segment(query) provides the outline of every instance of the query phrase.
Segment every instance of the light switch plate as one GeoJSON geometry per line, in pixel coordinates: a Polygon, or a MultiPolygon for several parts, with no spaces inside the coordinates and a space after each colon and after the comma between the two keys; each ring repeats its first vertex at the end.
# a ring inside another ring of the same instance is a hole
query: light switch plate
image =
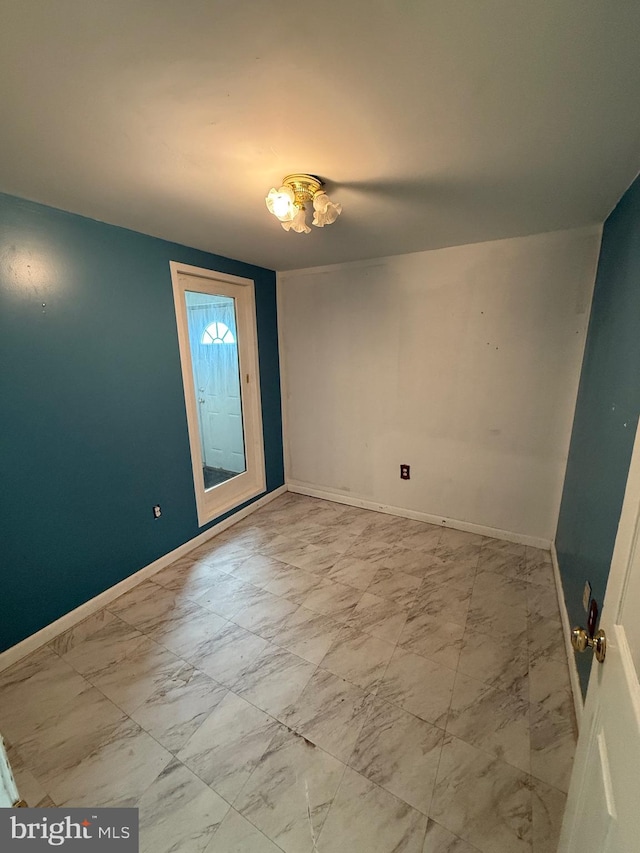
{"type": "Polygon", "coordinates": [[[590,583],[586,580],[583,595],[583,605],[585,612],[589,612],[589,605],[591,597],[592,589],[590,583]]]}

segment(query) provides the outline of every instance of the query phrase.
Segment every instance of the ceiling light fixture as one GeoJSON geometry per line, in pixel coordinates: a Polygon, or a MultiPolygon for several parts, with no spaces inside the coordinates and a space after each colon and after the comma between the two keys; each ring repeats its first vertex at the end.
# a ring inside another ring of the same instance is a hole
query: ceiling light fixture
{"type": "Polygon", "coordinates": [[[291,230],[301,233],[310,233],[311,229],[306,223],[306,204],[312,201],[314,212],[312,224],[318,227],[323,227],[334,222],[342,211],[340,203],[332,203],[323,189],[324,185],[319,178],[306,174],[293,174],[285,177],[279,189],[272,188],[265,199],[267,207],[272,214],[278,218],[283,228],[287,231],[291,230]]]}

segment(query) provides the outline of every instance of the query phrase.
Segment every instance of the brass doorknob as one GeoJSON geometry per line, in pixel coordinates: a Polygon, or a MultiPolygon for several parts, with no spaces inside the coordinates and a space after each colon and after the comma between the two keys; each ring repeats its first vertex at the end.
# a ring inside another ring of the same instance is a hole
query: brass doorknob
{"type": "Polygon", "coordinates": [[[573,649],[578,652],[584,652],[587,648],[591,648],[594,652],[596,659],[601,663],[605,660],[606,652],[606,637],[605,633],[601,628],[592,639],[582,627],[573,627],[571,634],[571,641],[573,649]]]}

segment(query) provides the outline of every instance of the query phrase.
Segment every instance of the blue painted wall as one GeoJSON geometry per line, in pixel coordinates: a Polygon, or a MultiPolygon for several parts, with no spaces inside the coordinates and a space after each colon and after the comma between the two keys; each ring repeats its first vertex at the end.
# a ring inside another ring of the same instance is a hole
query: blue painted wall
{"type": "Polygon", "coordinates": [[[0,650],[5,649],[200,533],[197,520],[169,265],[172,260],[255,279],[266,465],[267,492],[284,483],[275,283],[274,272],[0,194],[0,650]],[[163,515],[157,522],[152,516],[152,505],[161,503],[163,515]]]}
{"type": "MultiPolygon", "coordinates": [[[[568,612],[572,624],[584,624],[586,618],[581,602],[585,579],[591,582],[595,599],[602,605],[621,510],[640,408],[640,177],[625,194],[605,224],[574,422],[556,540],[556,545],[568,612]]],[[[585,693],[591,665],[590,655],[577,655],[577,661],[582,687],[585,693]]]]}

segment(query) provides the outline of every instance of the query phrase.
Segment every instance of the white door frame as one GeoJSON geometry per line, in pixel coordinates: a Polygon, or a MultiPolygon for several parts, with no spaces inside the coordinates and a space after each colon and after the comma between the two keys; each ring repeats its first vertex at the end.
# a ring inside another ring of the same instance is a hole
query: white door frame
{"type": "Polygon", "coordinates": [[[266,491],[263,430],[260,388],[254,280],[171,261],[170,265],[174,299],[195,493],[199,526],[203,526],[225,512],[266,491]],[[186,290],[228,296],[236,300],[237,335],[246,462],[246,471],[213,488],[205,490],[197,402],[188,332],[188,322],[184,295],[186,290]]]}

